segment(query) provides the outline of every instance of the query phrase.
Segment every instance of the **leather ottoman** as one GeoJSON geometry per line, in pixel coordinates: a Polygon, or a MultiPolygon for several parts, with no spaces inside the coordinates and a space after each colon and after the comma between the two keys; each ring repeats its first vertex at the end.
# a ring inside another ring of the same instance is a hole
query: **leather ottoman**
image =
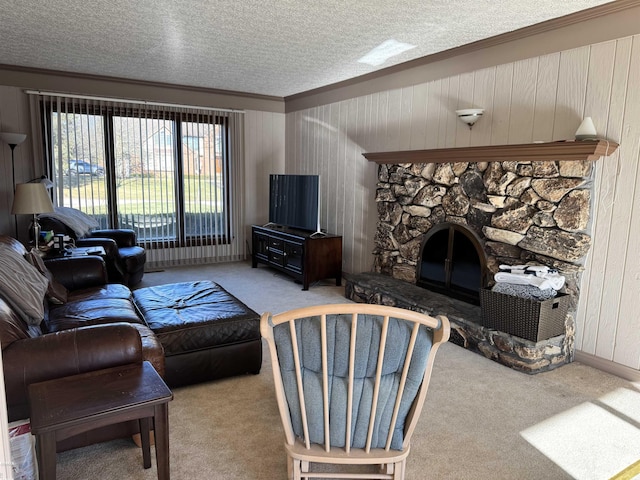
{"type": "Polygon", "coordinates": [[[207,281],[168,284],[138,289],[133,292],[134,303],[149,327],[155,334],[163,346],[165,353],[165,381],[171,388],[220,378],[249,373],[258,374],[262,363],[262,344],[260,332],[260,316],[216,283],[207,281]]]}

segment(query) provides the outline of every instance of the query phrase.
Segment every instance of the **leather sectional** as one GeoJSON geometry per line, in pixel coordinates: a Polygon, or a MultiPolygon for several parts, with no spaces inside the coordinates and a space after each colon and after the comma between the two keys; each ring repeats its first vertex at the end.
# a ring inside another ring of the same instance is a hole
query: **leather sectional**
{"type": "MultiPolygon", "coordinates": [[[[9,422],[29,417],[27,386],[31,383],[144,360],[150,361],[169,386],[173,387],[246,373],[259,373],[262,361],[262,346],[259,328],[259,315],[213,282],[192,282],[144,288],[132,292],[126,285],[107,283],[105,260],[96,256],[58,258],[47,261],[46,265],[55,280],[67,289],[65,302],[53,302],[48,293],[43,300],[45,314],[36,335],[7,299],[0,295],[0,334],[9,422]]],[[[58,451],[134,434],[138,430],[136,422],[128,422],[92,431],[59,444],[58,451]]],[[[28,254],[22,244],[9,236],[0,236],[0,244],[22,255],[28,254]]]]}

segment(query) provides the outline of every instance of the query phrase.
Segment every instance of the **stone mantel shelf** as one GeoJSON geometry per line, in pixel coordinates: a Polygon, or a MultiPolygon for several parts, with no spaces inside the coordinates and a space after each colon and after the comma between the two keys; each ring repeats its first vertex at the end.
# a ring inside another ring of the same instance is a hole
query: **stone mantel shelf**
{"type": "Polygon", "coordinates": [[[606,140],[596,140],[574,141],[562,141],[538,143],[505,145],[495,145],[436,149],[362,153],[367,160],[381,164],[430,163],[480,162],[507,161],[582,161],[587,160],[594,161],[603,156],[609,156],[615,152],[619,144],[606,140]]]}

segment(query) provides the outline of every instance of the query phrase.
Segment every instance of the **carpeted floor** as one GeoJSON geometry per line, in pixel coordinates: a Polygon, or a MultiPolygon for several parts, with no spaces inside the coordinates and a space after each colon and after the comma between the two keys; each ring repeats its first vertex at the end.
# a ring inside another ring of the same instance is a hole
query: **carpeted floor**
{"type": "MultiPolygon", "coordinates": [[[[608,479],[640,460],[640,386],[575,362],[547,373],[530,376],[515,371],[451,344],[446,344],[439,350],[425,407],[413,443],[407,466],[406,479],[608,479]]],[[[174,480],[198,479],[245,480],[287,478],[282,432],[273,391],[270,363],[265,353],[261,373],[216,381],[175,389],[170,411],[171,474],[174,480]]],[[[277,312],[308,305],[345,302],[343,289],[327,281],[318,283],[305,292],[290,279],[264,267],[252,270],[247,262],[189,268],[182,267],[146,274],[141,287],[174,282],[207,279],[217,282],[258,312],[277,312]]],[[[151,469],[143,470],[140,450],[127,438],[58,454],[58,478],[62,480],[109,479],[156,479],[155,458],[151,469]]]]}

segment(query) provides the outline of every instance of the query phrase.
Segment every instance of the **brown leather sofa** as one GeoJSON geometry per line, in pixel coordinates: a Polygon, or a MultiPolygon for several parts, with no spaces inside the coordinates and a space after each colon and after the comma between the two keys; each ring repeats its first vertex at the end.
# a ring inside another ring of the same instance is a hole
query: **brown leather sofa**
{"type": "MultiPolygon", "coordinates": [[[[214,282],[206,281],[177,283],[137,289],[133,293],[126,285],[107,283],[105,261],[97,256],[53,258],[39,269],[53,278],[48,283],[49,290],[37,300],[44,303],[44,315],[36,317],[40,329],[35,336],[29,335],[33,330],[11,305],[3,288],[16,285],[20,279],[0,274],[0,330],[9,421],[27,418],[29,414],[27,387],[31,383],[143,360],[151,362],[170,388],[247,373],[259,373],[262,362],[262,346],[258,314],[214,282]],[[56,291],[49,292],[57,280],[66,288],[65,299],[56,298],[56,291]]],[[[90,431],[58,444],[58,451],[134,434],[139,430],[135,421],[90,431]]],[[[22,244],[10,237],[0,235],[0,267],[7,256],[13,256],[16,267],[22,267],[27,253],[22,244]]],[[[42,275],[30,268],[29,273],[42,283],[42,275]]],[[[31,262],[39,263],[39,256],[30,255],[31,262]]]]}
{"type": "MultiPolygon", "coordinates": [[[[31,383],[144,360],[149,360],[160,374],[164,376],[165,362],[163,347],[156,336],[139,316],[133,303],[130,288],[120,284],[107,284],[106,265],[99,256],[61,258],[47,262],[47,266],[57,281],[67,288],[67,298],[65,304],[55,304],[44,298],[45,316],[40,326],[43,334],[33,337],[27,324],[4,298],[0,298],[0,332],[7,406],[9,422],[29,417],[27,387],[31,383]]],[[[132,421],[97,429],[59,443],[58,451],[116,438],[126,437],[138,432],[137,422],[132,421]]],[[[22,255],[27,253],[22,244],[9,236],[0,236],[0,242],[22,255]]]]}

